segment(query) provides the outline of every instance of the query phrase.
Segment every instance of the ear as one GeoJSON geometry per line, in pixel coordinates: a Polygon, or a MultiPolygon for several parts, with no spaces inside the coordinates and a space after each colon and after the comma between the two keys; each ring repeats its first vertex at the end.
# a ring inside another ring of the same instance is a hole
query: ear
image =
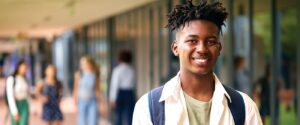
{"type": "Polygon", "coordinates": [[[222,49],[222,45],[223,44],[219,43],[219,48],[218,46],[219,50],[218,56],[219,56],[222,49]]]}
{"type": "Polygon", "coordinates": [[[172,43],[171,47],[172,51],[175,56],[179,56],[178,47],[178,41],[176,40],[175,39],[172,43]]]}

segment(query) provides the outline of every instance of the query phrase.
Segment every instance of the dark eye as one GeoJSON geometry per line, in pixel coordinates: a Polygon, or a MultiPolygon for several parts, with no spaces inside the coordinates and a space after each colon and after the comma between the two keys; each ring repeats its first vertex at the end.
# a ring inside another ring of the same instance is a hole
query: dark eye
{"type": "Polygon", "coordinates": [[[207,43],[208,46],[213,46],[218,44],[218,41],[214,39],[210,39],[212,40],[208,40],[207,43]]]}
{"type": "Polygon", "coordinates": [[[191,39],[189,40],[186,41],[186,42],[194,44],[197,43],[197,40],[191,39]]]}

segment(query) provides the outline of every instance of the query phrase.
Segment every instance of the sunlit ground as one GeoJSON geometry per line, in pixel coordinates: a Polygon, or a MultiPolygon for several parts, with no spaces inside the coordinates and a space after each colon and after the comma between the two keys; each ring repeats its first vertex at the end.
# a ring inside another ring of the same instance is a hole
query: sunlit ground
{"type": "MultiPolygon", "coordinates": [[[[73,99],[69,97],[64,97],[61,103],[61,108],[64,115],[64,118],[63,125],[76,125],[77,122],[76,109],[73,99]]],[[[31,101],[30,104],[30,121],[29,119],[30,124],[28,125],[42,125],[43,121],[41,119],[41,104],[36,101],[31,101]]],[[[1,99],[0,104],[0,125],[9,125],[9,118],[5,123],[5,114],[7,111],[7,110],[3,101],[1,99]]],[[[110,125],[110,123],[106,120],[102,118],[101,121],[99,118],[99,125],[110,125]]]]}

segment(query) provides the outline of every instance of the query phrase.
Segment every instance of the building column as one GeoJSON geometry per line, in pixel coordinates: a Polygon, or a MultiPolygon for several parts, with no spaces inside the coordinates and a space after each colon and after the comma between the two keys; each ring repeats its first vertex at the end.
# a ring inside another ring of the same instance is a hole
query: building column
{"type": "Polygon", "coordinates": [[[228,79],[227,83],[228,83],[232,86],[233,86],[234,80],[234,73],[235,75],[234,68],[234,55],[235,51],[234,53],[235,40],[234,37],[235,39],[234,32],[234,17],[233,12],[234,14],[234,9],[233,4],[234,6],[234,0],[229,0],[228,2],[229,18],[229,31],[228,29],[229,33],[228,38],[229,53],[227,63],[228,69],[227,67],[228,73],[228,79]]]}
{"type": "Polygon", "coordinates": [[[254,85],[252,85],[254,82],[254,59],[253,55],[254,45],[254,25],[253,20],[254,20],[253,16],[254,8],[254,0],[248,0],[249,8],[249,41],[250,43],[249,50],[248,54],[249,52],[249,81],[250,85],[251,85],[249,89],[250,89],[250,91],[251,95],[248,96],[252,96],[252,90],[253,90],[252,86],[254,85]]]}
{"type": "Polygon", "coordinates": [[[278,125],[279,123],[279,114],[278,110],[279,110],[277,105],[279,105],[277,101],[276,102],[277,96],[277,88],[280,75],[280,52],[280,36],[279,38],[280,32],[280,27],[277,8],[277,0],[271,0],[271,12],[272,34],[272,62],[274,63],[271,63],[272,69],[272,78],[270,86],[270,96],[271,103],[270,101],[271,107],[270,105],[271,111],[271,124],[274,125],[278,125]]]}
{"type": "MultiPolygon", "coordinates": [[[[296,87],[297,87],[296,91],[297,105],[298,109],[297,107],[297,124],[300,124],[300,49],[297,49],[297,64],[296,62],[297,66],[296,65],[297,69],[297,76],[296,74],[297,82],[296,87]]],[[[296,9],[298,9],[297,18],[298,22],[297,27],[298,25],[298,33],[300,33],[300,22],[299,24],[300,18],[300,9],[299,7],[296,9]]],[[[300,41],[296,42],[298,43],[297,48],[300,48],[300,41]]],[[[297,1],[298,7],[300,4],[300,1],[299,0],[297,1]]]]}

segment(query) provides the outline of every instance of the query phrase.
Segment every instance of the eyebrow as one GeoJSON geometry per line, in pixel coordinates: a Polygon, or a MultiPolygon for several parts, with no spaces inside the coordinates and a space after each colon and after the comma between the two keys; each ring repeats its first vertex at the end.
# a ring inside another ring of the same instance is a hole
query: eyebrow
{"type": "MultiPolygon", "coordinates": [[[[197,35],[189,35],[186,37],[193,38],[199,38],[199,36],[197,35]]],[[[217,36],[213,35],[209,36],[206,38],[209,39],[213,38],[217,39],[217,36]]]]}
{"type": "Polygon", "coordinates": [[[195,38],[199,38],[199,36],[197,35],[189,35],[186,37],[195,38]]]}

